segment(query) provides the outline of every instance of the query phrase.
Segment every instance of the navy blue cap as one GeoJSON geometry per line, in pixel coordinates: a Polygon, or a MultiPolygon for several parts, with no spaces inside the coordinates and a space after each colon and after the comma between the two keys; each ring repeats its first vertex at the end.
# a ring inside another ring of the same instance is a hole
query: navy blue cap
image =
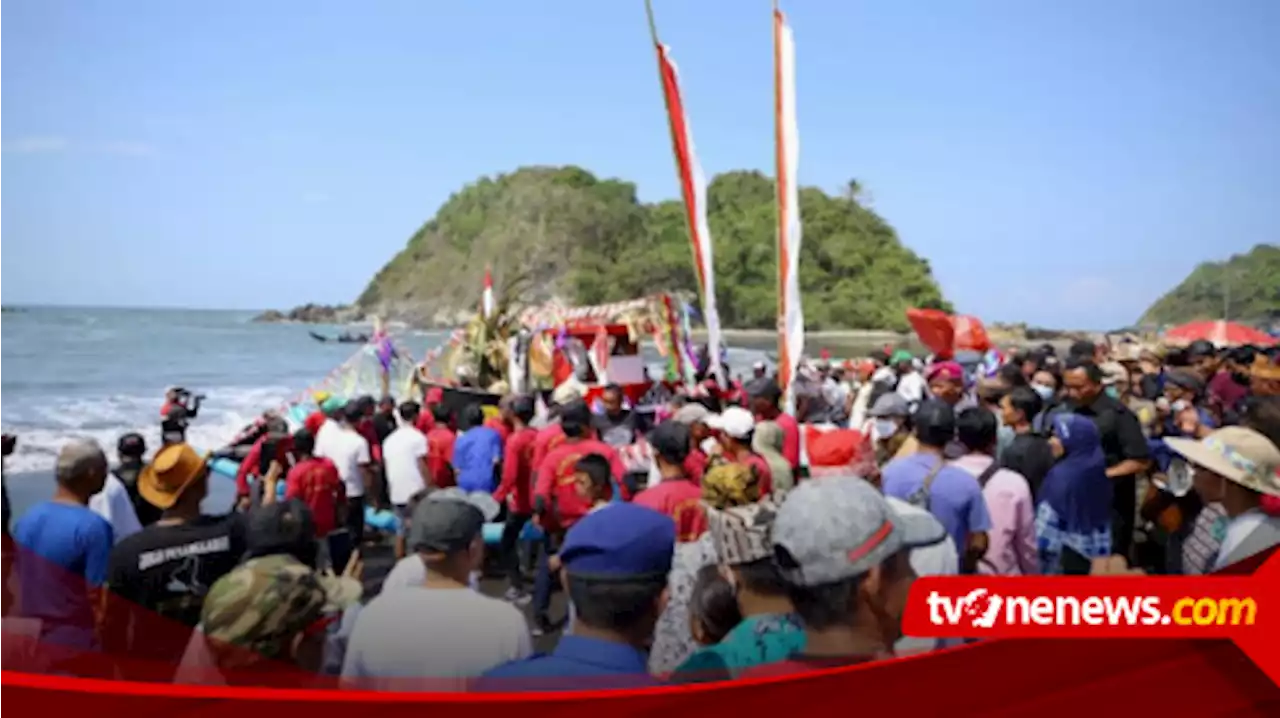
{"type": "Polygon", "coordinates": [[[632,578],[666,576],[671,569],[676,536],[675,523],[669,516],[645,507],[627,503],[617,503],[586,515],[568,531],[559,555],[562,564],[571,575],[589,578],[632,578]]]}

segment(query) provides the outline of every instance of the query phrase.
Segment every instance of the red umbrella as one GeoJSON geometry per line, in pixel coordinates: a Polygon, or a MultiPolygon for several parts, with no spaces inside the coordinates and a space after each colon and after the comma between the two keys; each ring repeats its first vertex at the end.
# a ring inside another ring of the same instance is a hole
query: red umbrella
{"type": "Polygon", "coordinates": [[[1223,320],[1206,320],[1187,323],[1168,330],[1163,337],[1168,341],[1179,343],[1189,343],[1199,340],[1207,340],[1218,346],[1234,346],[1247,344],[1261,346],[1270,346],[1276,343],[1276,339],[1262,331],[1243,325],[1223,320]]]}

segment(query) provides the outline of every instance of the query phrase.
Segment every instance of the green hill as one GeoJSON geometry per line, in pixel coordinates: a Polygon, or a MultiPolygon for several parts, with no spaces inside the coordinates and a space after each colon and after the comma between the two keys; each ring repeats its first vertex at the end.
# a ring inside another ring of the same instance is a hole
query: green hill
{"type": "MultiPolygon", "coordinates": [[[[571,303],[592,304],[641,296],[657,291],[697,291],[682,204],[674,200],[648,204],[638,202],[634,184],[614,179],[601,180],[579,167],[530,167],[475,182],[453,195],[409,240],[405,248],[380,270],[357,301],[359,309],[425,323],[450,324],[476,309],[485,265],[492,266],[496,286],[518,273],[535,288],[529,302],[557,297],[571,303]]],[[[811,329],[856,328],[907,329],[904,310],[912,306],[949,309],[927,263],[902,245],[889,223],[856,201],[856,183],[847,196],[834,197],[812,188],[801,189],[801,209],[804,227],[801,279],[807,327],[811,329]]],[[[735,171],[715,177],[708,190],[708,214],[715,252],[718,302],[724,327],[770,328],[776,325],[776,280],[774,182],[758,172],[735,171]]]]}
{"type": "Polygon", "coordinates": [[[1139,324],[1175,324],[1200,319],[1222,319],[1225,310],[1232,320],[1248,322],[1275,318],[1280,312],[1280,246],[1260,244],[1245,254],[1234,255],[1225,262],[1206,262],[1198,265],[1186,279],[1154,303],[1139,320],[1139,324]]]}

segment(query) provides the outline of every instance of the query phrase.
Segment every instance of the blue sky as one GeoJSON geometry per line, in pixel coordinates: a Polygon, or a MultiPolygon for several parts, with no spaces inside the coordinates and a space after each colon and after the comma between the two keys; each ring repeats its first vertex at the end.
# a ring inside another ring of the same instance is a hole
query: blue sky
{"type": "MultiPolygon", "coordinates": [[[[529,164],[580,164],[599,174],[633,180],[646,200],[675,197],[677,190],[642,0],[408,0],[334,1],[6,0],[2,16],[3,170],[3,302],[255,308],[350,300],[452,192],[477,177],[529,164]]],[[[785,4],[796,36],[802,183],[835,190],[856,177],[908,246],[928,258],[946,294],[966,313],[1045,325],[1103,328],[1128,322],[1200,262],[1280,239],[1280,4],[1270,0],[920,0],[792,0],[785,4]]],[[[709,174],[745,167],[772,170],[770,4],[765,0],[655,0],[659,29],[677,59],[701,160],[709,174]]]]}

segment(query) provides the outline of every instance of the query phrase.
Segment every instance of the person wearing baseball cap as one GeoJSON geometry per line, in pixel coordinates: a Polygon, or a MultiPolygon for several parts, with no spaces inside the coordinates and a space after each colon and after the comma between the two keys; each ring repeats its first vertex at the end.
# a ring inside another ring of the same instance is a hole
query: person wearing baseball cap
{"type": "Polygon", "coordinates": [[[876,449],[876,464],[882,466],[892,459],[914,453],[917,448],[912,433],[911,408],[903,397],[895,392],[881,394],[867,413],[873,421],[873,433],[876,449]]]}
{"type": "Polygon", "coordinates": [[[322,671],[329,629],[342,615],[343,611],[359,602],[361,591],[358,580],[318,573],[289,553],[274,553],[247,560],[214,583],[205,598],[201,613],[200,633],[188,647],[177,673],[176,682],[242,684],[260,686],[273,683],[296,688],[299,680],[322,671]]]}
{"type": "Polygon", "coordinates": [[[469,681],[496,666],[528,656],[533,650],[524,614],[508,602],[486,596],[473,588],[471,578],[484,562],[484,526],[500,509],[489,495],[467,494],[455,488],[428,493],[414,508],[407,541],[414,554],[400,561],[386,581],[397,585],[385,589],[361,610],[347,647],[340,676],[352,688],[383,690],[465,690],[469,681]],[[416,572],[419,579],[415,586],[403,586],[404,581],[394,574],[416,572]]]}
{"type": "Polygon", "coordinates": [[[805,627],[805,648],[783,661],[745,671],[744,677],[774,676],[867,662],[892,656],[894,644],[902,637],[901,623],[909,590],[916,577],[910,559],[910,549],[941,543],[947,536],[945,529],[929,516],[896,512],[874,486],[857,477],[831,477],[800,484],[779,508],[771,532],[773,556],[796,611],[805,627]]]}
{"type": "MultiPolygon", "coordinates": [[[[164,511],[159,520],[116,545],[111,554],[107,583],[111,594],[103,624],[104,644],[110,652],[128,652],[134,666],[172,669],[185,650],[192,631],[198,623],[206,590],[237,565],[247,550],[245,514],[236,512],[223,516],[208,516],[201,513],[201,503],[207,494],[209,469],[205,457],[187,444],[171,444],[160,449],[138,477],[138,492],[146,501],[164,511]],[[156,622],[156,616],[168,620],[156,622]]],[[[136,675],[130,677],[147,680],[156,676],[136,675]]]]}
{"type": "Polygon", "coordinates": [[[714,431],[720,446],[720,452],[709,461],[708,470],[714,470],[716,465],[726,463],[740,464],[746,466],[756,473],[760,483],[762,496],[772,492],[772,474],[766,460],[751,449],[756,420],[750,412],[740,407],[729,406],[722,413],[708,416],[707,426],[714,431]]]}
{"type": "Polygon", "coordinates": [[[894,385],[896,390],[909,404],[913,406],[924,400],[927,392],[927,383],[917,367],[915,357],[908,351],[902,349],[893,352],[889,359],[889,366],[893,367],[895,375],[894,385]]]}
{"type": "Polygon", "coordinates": [[[753,376],[753,380],[763,379],[767,377],[768,367],[766,361],[760,360],[754,363],[752,368],[753,376]]]}
{"type": "Polygon", "coordinates": [[[117,455],[119,463],[111,472],[125,487],[132,503],[140,526],[144,527],[153,524],[161,516],[161,510],[149,503],[139,495],[137,488],[137,480],[145,465],[146,443],[143,436],[135,432],[130,432],[119,437],[117,444],[117,455]]]}
{"type": "Polygon", "coordinates": [[[577,613],[573,634],[563,636],[552,652],[504,665],[487,672],[478,688],[495,691],[633,688],[657,684],[647,669],[647,651],[667,599],[667,576],[671,569],[676,539],[676,525],[665,515],[639,505],[622,503],[584,517],[568,533],[561,551],[561,577],[577,613]]]}
{"type": "Polygon", "coordinates": [[[1268,515],[1262,508],[1263,496],[1280,496],[1280,449],[1261,433],[1249,428],[1232,426],[1220,429],[1199,440],[1171,436],[1164,439],[1169,448],[1185,460],[1185,466],[1170,465],[1170,482],[1178,473],[1189,472],[1196,491],[1207,504],[1221,502],[1229,520],[1222,543],[1209,569],[1215,571],[1240,561],[1280,543],[1280,516],[1268,515]]]}

